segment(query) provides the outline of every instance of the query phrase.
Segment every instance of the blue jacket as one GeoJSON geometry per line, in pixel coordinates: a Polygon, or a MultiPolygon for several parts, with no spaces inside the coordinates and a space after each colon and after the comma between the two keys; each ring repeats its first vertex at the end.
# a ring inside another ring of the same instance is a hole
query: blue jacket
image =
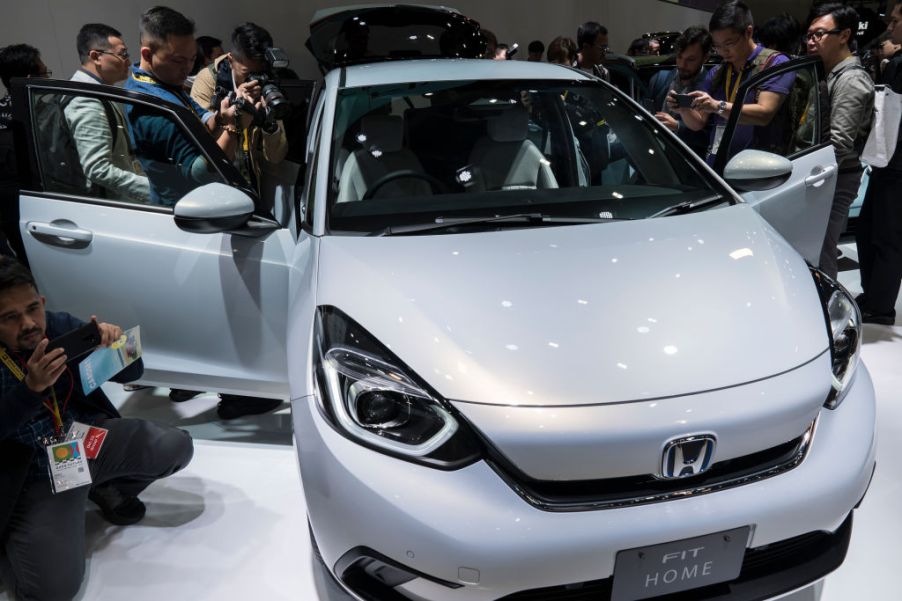
{"type": "MultiPolygon", "coordinates": [[[[16,434],[23,426],[46,410],[42,403],[44,396],[31,392],[25,384],[17,379],[5,364],[0,363],[0,460],[0,540],[2,540],[7,523],[35,456],[36,450],[16,440],[16,434]]],[[[72,391],[68,406],[76,412],[112,418],[122,417],[100,388],[85,397],[82,391],[82,386],[77,366],[73,365],[69,372],[74,382],[64,375],[59,379],[54,387],[59,399],[66,398],[71,383],[72,391]]],[[[82,321],[65,312],[46,312],[46,334],[51,340],[83,325],[82,321]]],[[[113,380],[122,383],[139,379],[143,373],[143,361],[139,359],[118,374],[113,380]]],[[[28,356],[11,352],[10,356],[22,365],[27,362],[28,356]]]]}

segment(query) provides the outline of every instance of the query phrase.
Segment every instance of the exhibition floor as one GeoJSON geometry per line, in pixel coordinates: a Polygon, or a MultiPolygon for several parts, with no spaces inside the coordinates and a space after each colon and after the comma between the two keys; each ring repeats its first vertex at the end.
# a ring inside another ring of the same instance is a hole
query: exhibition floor
{"type": "MultiPolygon", "coordinates": [[[[190,430],[196,439],[195,459],[185,471],[150,487],[142,497],[148,505],[147,517],[138,525],[124,528],[108,525],[92,507],[87,519],[89,556],[86,578],[79,601],[148,601],[162,599],[202,601],[346,599],[319,569],[312,557],[287,405],[277,413],[222,423],[215,418],[216,396],[208,395],[180,404],[170,403],[163,389],[125,393],[117,386],[108,386],[109,394],[125,414],[167,421],[190,430]]],[[[845,564],[825,581],[822,601],[887,601],[899,598],[895,561],[897,555],[895,541],[902,539],[902,519],[898,511],[898,498],[902,485],[902,476],[895,463],[902,450],[902,325],[893,328],[865,325],[863,357],[873,377],[878,399],[878,466],[870,492],[856,515],[851,547],[845,564]]],[[[850,269],[839,277],[854,294],[858,292],[858,272],[850,269]]],[[[854,260],[854,245],[844,245],[843,250],[854,260]]],[[[0,589],[0,601],[9,601],[9,596],[0,589]]],[[[795,597],[808,600],[812,595],[807,592],[795,597]]]]}

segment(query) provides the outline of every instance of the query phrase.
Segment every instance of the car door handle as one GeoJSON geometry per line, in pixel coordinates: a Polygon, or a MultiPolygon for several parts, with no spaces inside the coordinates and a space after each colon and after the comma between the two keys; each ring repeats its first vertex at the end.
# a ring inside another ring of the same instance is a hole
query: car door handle
{"type": "Polygon", "coordinates": [[[837,166],[830,166],[822,169],[817,173],[806,178],[805,183],[807,187],[813,187],[825,181],[833,176],[837,170],[837,166]]]}
{"type": "Polygon", "coordinates": [[[66,220],[60,220],[49,223],[37,222],[28,222],[26,226],[29,233],[37,240],[52,245],[70,249],[82,249],[90,245],[93,239],[93,235],[91,231],[79,228],[73,222],[66,220]]]}

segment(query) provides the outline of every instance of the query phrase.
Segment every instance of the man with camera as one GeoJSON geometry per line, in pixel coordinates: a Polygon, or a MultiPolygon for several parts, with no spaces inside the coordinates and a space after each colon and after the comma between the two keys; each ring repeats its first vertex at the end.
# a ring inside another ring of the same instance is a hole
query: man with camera
{"type": "MultiPolygon", "coordinates": [[[[188,432],[140,419],[122,418],[101,389],[85,394],[75,357],[98,343],[108,347],[123,335],[117,325],[95,322],[87,324],[66,313],[46,311],[32,274],[16,260],[0,256],[0,456],[0,576],[14,600],[64,600],[73,598],[80,588],[85,568],[85,509],[88,498],[97,503],[107,521],[119,525],[135,524],[145,516],[145,506],[137,497],[148,485],[185,467],[193,456],[193,444],[188,432]],[[78,335],[64,336],[74,330],[78,335]]],[[[113,378],[121,384],[142,377],[143,363],[139,358],[113,378]]]]}
{"type": "Polygon", "coordinates": [[[200,106],[214,110],[227,98],[242,112],[252,118],[249,125],[241,129],[236,154],[236,163],[240,171],[257,190],[261,190],[261,173],[267,164],[277,164],[286,157],[288,145],[282,119],[291,107],[274,81],[275,70],[288,64],[281,51],[273,46],[273,39],[267,30],[249,21],[237,27],[231,35],[232,50],[198,73],[191,90],[191,96],[200,106]],[[238,97],[238,89],[245,85],[247,99],[238,97]]]}

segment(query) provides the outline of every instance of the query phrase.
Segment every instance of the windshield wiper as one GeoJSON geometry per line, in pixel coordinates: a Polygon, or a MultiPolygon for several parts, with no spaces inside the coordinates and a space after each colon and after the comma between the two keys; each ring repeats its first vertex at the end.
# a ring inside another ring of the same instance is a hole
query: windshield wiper
{"type": "Polygon", "coordinates": [[[688,213],[699,209],[726,202],[730,202],[727,199],[719,195],[693,201],[685,201],[671,206],[649,216],[649,218],[661,217],[688,213]]]}
{"type": "Polygon", "coordinates": [[[547,215],[539,213],[523,213],[517,214],[473,217],[463,217],[453,218],[437,217],[434,222],[395,226],[389,226],[371,233],[370,236],[384,236],[407,235],[430,231],[434,231],[456,227],[483,224],[504,226],[510,224],[518,227],[524,224],[534,225],[576,224],[599,223],[620,220],[612,217],[560,217],[547,215]]]}

